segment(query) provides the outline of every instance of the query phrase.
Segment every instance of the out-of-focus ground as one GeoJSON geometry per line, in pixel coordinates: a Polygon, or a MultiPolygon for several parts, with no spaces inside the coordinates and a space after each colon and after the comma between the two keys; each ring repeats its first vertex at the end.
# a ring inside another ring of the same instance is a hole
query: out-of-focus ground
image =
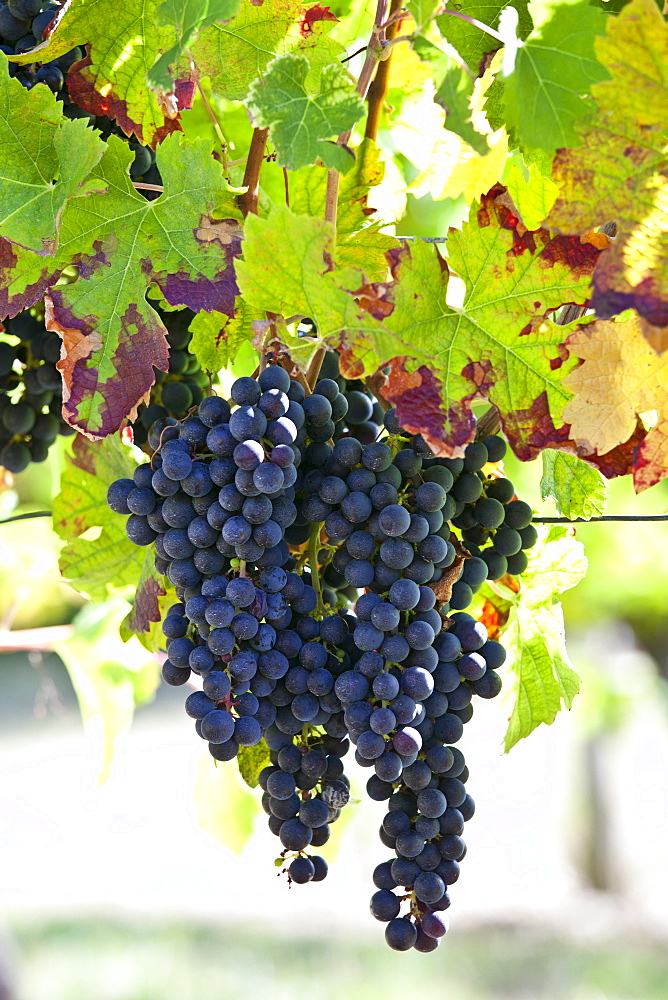
{"type": "MultiPolygon", "coordinates": [[[[612,894],[587,888],[583,870],[589,811],[583,736],[574,714],[565,714],[549,729],[544,726],[505,757],[499,752],[505,719],[494,704],[479,705],[462,741],[471,772],[469,787],[479,807],[465,834],[469,848],[460,880],[452,889],[451,931],[435,955],[392,955],[382,942],[383,927],[368,915],[372,869],[389,854],[375,835],[384,807],[364,799],[357,804],[325,882],[289,888],[272,863],[278,851],[261,815],[248,845],[238,857],[197,827],[192,791],[203,746],[182,710],[183,692],[163,689],[154,704],[139,711],[134,727],[119,745],[111,779],[98,789],[90,735],[85,737],[67,675],[53,655],[36,670],[18,656],[3,658],[0,764],[0,846],[2,907],[13,942],[19,1000],[185,1000],[203,995],[297,997],[307,989],[320,997],[373,998],[426,989],[461,1000],[668,998],[668,839],[666,835],[666,768],[668,741],[662,707],[643,700],[606,747],[602,775],[612,894]],[[34,717],[46,694],[61,714],[34,717]]],[[[641,678],[647,667],[637,653],[618,651],[631,675],[641,678]]],[[[366,775],[352,763],[354,785],[361,794],[366,775]]]]}

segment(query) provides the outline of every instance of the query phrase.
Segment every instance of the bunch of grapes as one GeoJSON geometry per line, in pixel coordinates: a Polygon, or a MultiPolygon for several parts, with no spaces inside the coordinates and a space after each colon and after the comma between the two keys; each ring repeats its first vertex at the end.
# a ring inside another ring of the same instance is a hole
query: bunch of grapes
{"type": "Polygon", "coordinates": [[[4,333],[0,341],[0,465],[13,473],[21,472],[32,462],[41,462],[46,459],[50,447],[59,435],[68,435],[74,433],[62,418],[62,379],[54,364],[60,359],[60,337],[44,328],[44,324],[27,310],[4,323],[4,333]]]}
{"type": "Polygon", "coordinates": [[[138,545],[154,545],[156,568],[174,584],[178,600],[163,622],[168,658],[163,667],[163,679],[171,685],[196,684],[184,706],[215,760],[227,761],[264,739],[271,761],[258,776],[270,829],[278,836],[291,882],[319,881],[328,873],[324,859],[310,853],[328,841],[329,829],[351,797],[342,759],[353,743],[357,765],[374,770],[366,786],[371,799],[388,803],[379,838],[395,855],[375,868],[371,913],[386,924],[386,941],[395,950],[432,951],[447,929],[443,915],[466,848],[460,834],[474,811],[464,757],[456,745],[473,713],[473,696],[489,699],[499,694],[505,651],[465,609],[485,580],[523,569],[522,552],[535,541],[530,511],[497,470],[506,444],[496,435],[471,444],[462,460],[435,459],[422,440],[405,434],[390,410],[381,418],[367,390],[340,378],[335,356],[327,356],[325,370],[312,393],[277,364],[233,383],[230,402],[210,395],[183,421],[163,413],[147,432],[153,457],[130,478],[111,484],[107,500],[112,509],[127,516],[127,536],[138,545]]]}

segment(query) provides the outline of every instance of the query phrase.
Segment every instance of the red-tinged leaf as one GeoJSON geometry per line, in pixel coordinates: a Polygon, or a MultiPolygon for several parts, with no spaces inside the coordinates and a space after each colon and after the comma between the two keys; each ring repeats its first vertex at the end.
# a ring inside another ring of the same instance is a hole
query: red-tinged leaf
{"type": "Polygon", "coordinates": [[[351,327],[340,340],[347,367],[382,368],[392,356],[404,358],[405,373],[430,369],[409,385],[401,384],[397,396],[411,392],[399,405],[412,427],[420,425],[439,454],[460,454],[472,432],[471,401],[484,398],[497,405],[515,452],[527,458],[539,440],[539,447],[554,446],[565,438],[563,412],[571,397],[562,382],[577,362],[563,346],[569,330],[546,319],[553,310],[566,303],[585,304],[589,296],[591,275],[602,251],[577,235],[554,235],[543,229],[528,231],[508,207],[505,189],[497,185],[474,208],[462,231],[450,231],[447,263],[434,247],[417,242],[411,247],[386,254],[393,275],[392,283],[375,286],[376,300],[366,292],[360,303],[380,318],[378,300],[394,305],[390,314],[386,309],[382,325],[393,334],[381,340],[351,327]],[[449,267],[465,286],[459,305],[450,305],[449,267]],[[440,408],[435,399],[437,391],[441,396],[440,408]]]}
{"type": "Polygon", "coordinates": [[[0,237],[0,318],[13,317],[40,301],[51,284],[56,281],[68,261],[59,256],[57,262],[52,258],[46,259],[8,242],[0,237]]]}
{"type": "Polygon", "coordinates": [[[195,82],[186,79],[176,80],[174,93],[158,99],[158,106],[162,119],[154,122],[149,129],[146,124],[136,120],[137,114],[133,104],[130,108],[124,94],[128,93],[124,87],[120,93],[112,87],[102,87],[104,93],[100,93],[100,82],[90,55],[74,64],[68,73],[67,84],[71,99],[81,108],[91,114],[112,118],[127,135],[134,135],[143,143],[154,147],[168,135],[181,129],[179,118],[180,112],[191,108],[195,92],[195,82]]]}
{"type": "Polygon", "coordinates": [[[151,308],[141,311],[132,304],[120,318],[122,329],[127,335],[120,338],[112,361],[119,377],[108,380],[100,392],[100,369],[91,364],[91,359],[104,351],[105,343],[98,331],[98,316],[78,317],[65,305],[62,289],[52,289],[45,299],[47,328],[58,333],[62,340],[66,356],[56,366],[63,376],[63,417],[93,441],[117,430],[126,417],[134,421],[140,402],[146,402],[155,378],[153,367],[166,372],[169,367],[169,352],[163,325],[151,308]],[[83,408],[94,422],[95,433],[76,423],[83,408]]]}
{"type": "Polygon", "coordinates": [[[636,451],[633,473],[634,487],[635,491],[639,493],[661,481],[668,473],[668,420],[664,419],[653,428],[636,451]]]}
{"type": "Polygon", "coordinates": [[[585,452],[571,437],[571,429],[569,424],[565,424],[557,430],[551,420],[545,396],[541,395],[530,409],[514,411],[501,420],[502,426],[509,439],[523,441],[522,447],[516,449],[517,457],[524,461],[533,461],[546,447],[572,454],[580,458],[599,469],[604,476],[609,479],[633,473],[636,448],[644,439],[647,433],[639,420],[633,434],[626,442],[599,455],[585,452]]]}
{"type": "MultiPolygon", "coordinates": [[[[477,615],[477,619],[484,625],[487,630],[489,638],[494,640],[498,640],[504,627],[507,622],[511,608],[511,604],[494,594],[494,601],[487,599],[484,604],[481,612],[477,615]]],[[[508,582],[505,578],[503,582],[508,582]]]]}
{"type": "Polygon", "coordinates": [[[399,423],[410,433],[421,434],[434,453],[442,457],[458,457],[462,455],[466,446],[475,437],[476,421],[468,405],[472,397],[467,397],[445,411],[441,383],[425,365],[410,374],[406,372],[403,358],[396,358],[391,362],[389,374],[383,390],[384,397],[395,406],[399,423]]]}
{"type": "Polygon", "coordinates": [[[547,222],[563,229],[584,229],[615,219],[619,235],[611,249],[604,254],[594,274],[591,304],[600,318],[608,319],[632,307],[655,327],[668,326],[668,269],[666,265],[665,238],[668,222],[665,192],[666,163],[665,126],[668,109],[668,87],[665,71],[668,54],[668,25],[653,0],[631,0],[617,16],[608,18],[606,35],[595,42],[598,59],[610,74],[610,79],[591,88],[599,108],[586,124],[579,125],[581,146],[559,150],[553,166],[553,178],[561,191],[547,222]]]}
{"type": "Polygon", "coordinates": [[[240,251],[242,228],[234,215],[237,211],[207,141],[190,142],[179,133],[164,140],[157,154],[164,184],[164,194],[149,203],[134,189],[126,172],[133,152],[112,136],[98,170],[109,192],[68,203],[63,228],[71,238],[59,251],[78,263],[78,281],[50,290],[46,323],[62,337],[65,353],[58,366],[64,378],[63,415],[74,428],[96,440],[116,431],[127,416],[132,417],[155,381],[154,367],[164,371],[168,369],[168,351],[163,323],[145,297],[150,285],[155,282],[171,305],[232,315],[237,288],[232,263],[240,251]],[[86,239],[92,251],[74,253],[86,239]]]}
{"type": "Polygon", "coordinates": [[[162,620],[162,613],[159,598],[167,596],[163,577],[158,578],[151,566],[154,554],[150,551],[138,584],[131,611],[125,620],[125,625],[129,632],[136,634],[149,632],[152,625],[162,620]]]}
{"type": "Polygon", "coordinates": [[[320,21],[328,21],[339,22],[337,16],[332,12],[330,8],[317,4],[306,11],[300,23],[300,31],[303,37],[312,34],[314,29],[313,25],[320,21]]]}
{"type": "Polygon", "coordinates": [[[67,78],[70,92],[77,104],[92,114],[113,116],[126,134],[133,135],[143,144],[155,147],[165,136],[179,129],[179,111],[190,106],[192,83],[188,67],[179,67],[179,84],[174,92],[162,100],[148,86],[146,75],[159,56],[172,47],[177,37],[173,26],[160,23],[156,13],[162,0],[133,0],[129,3],[117,2],[111,4],[106,0],[70,0],[58,13],[47,38],[31,51],[11,58],[20,63],[47,62],[67,53],[75,46],[86,46],[86,57],[71,68],[67,78]]]}

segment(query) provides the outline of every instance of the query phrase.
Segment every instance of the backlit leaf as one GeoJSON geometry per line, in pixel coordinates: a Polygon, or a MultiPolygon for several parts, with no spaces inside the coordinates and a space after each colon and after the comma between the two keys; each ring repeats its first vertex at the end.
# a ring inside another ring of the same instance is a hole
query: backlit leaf
{"type": "Polygon", "coordinates": [[[117,430],[126,416],[132,414],[155,380],[154,367],[167,371],[168,356],[164,325],[146,299],[146,291],[154,281],[170,305],[232,313],[237,290],[231,262],[239,251],[242,232],[237,212],[206,140],[188,141],[178,134],[165,140],[157,153],[165,192],[154,201],[146,201],[133,187],[126,172],[133,152],[113,136],[96,173],[110,193],[76,200],[67,210],[63,224],[63,255],[87,242],[94,252],[79,257],[79,278],[75,283],[51,289],[46,321],[62,336],[67,356],[57,364],[64,377],[64,416],[79,431],[97,439],[117,430]]]}
{"type": "Polygon", "coordinates": [[[117,739],[129,728],[133,718],[135,706],[152,699],[159,681],[159,669],[156,660],[134,638],[124,644],[118,635],[121,618],[128,606],[124,601],[116,599],[100,605],[89,604],[82,609],[74,620],[74,634],[68,641],[57,644],[54,648],[64,662],[76,693],[83,719],[94,743],[98,758],[98,783],[104,782],[109,776],[117,739]]]}
{"type": "Polygon", "coordinates": [[[156,15],[162,0],[70,0],[55,21],[48,39],[29,52],[13,58],[19,63],[47,62],[67,53],[75,46],[87,46],[87,55],[72,67],[68,75],[68,91],[77,105],[95,115],[107,115],[115,119],[126,134],[134,134],[141,143],[154,146],[167,135],[180,129],[178,118],[179,109],[189,107],[194,88],[188,74],[177,83],[177,95],[162,104],[147,84],[146,73],[160,55],[176,41],[174,27],[160,24],[156,15]]]}
{"type": "MultiPolygon", "coordinates": [[[[436,18],[436,22],[443,36],[457,51],[472,72],[477,75],[480,63],[485,54],[496,51],[502,45],[499,41],[470,22],[450,13],[443,13],[436,18]]],[[[455,10],[459,13],[474,19],[494,29],[498,28],[499,20],[502,11],[511,5],[517,10],[519,19],[518,30],[520,38],[526,38],[533,27],[526,0],[516,0],[512,3],[507,0],[467,0],[456,4],[455,10]]]]}
{"type": "Polygon", "coordinates": [[[580,517],[587,519],[604,513],[607,503],[609,492],[607,483],[599,471],[575,456],[562,452],[547,449],[542,452],[543,472],[540,486],[542,499],[550,497],[554,498],[558,514],[572,519],[580,517]]]}
{"type": "MultiPolygon", "coordinates": [[[[449,299],[449,268],[434,248],[417,241],[393,260],[394,282],[381,297],[395,307],[383,323],[401,339],[394,344],[361,337],[350,351],[370,372],[395,357],[406,357],[401,392],[408,377],[413,387],[423,385],[414,416],[424,414],[424,392],[440,398],[438,412],[431,407],[430,440],[439,441],[442,454],[460,453],[472,435],[471,402],[477,398],[495,402],[514,449],[523,458],[533,457],[540,448],[564,440],[558,429],[564,424],[563,412],[572,395],[563,387],[563,378],[575,363],[563,346],[567,331],[545,319],[546,313],[565,301],[586,302],[589,292],[589,280],[600,251],[574,237],[555,236],[544,230],[525,232],[506,205],[504,189],[497,187],[476,207],[461,231],[451,231],[448,241],[448,265],[461,281],[458,300],[449,299]]],[[[390,398],[395,394],[390,377],[390,398]]]]}
{"type": "Polygon", "coordinates": [[[551,16],[532,32],[517,52],[514,70],[505,80],[504,93],[506,123],[523,145],[553,150],[557,148],[577,145],[580,139],[573,126],[576,120],[585,116],[594,107],[590,95],[592,85],[609,77],[606,69],[597,61],[594,49],[594,39],[604,31],[606,16],[602,11],[583,2],[578,4],[564,3],[548,6],[551,16]]]}
{"type": "Polygon", "coordinates": [[[596,41],[596,52],[612,79],[593,88],[599,114],[580,129],[581,147],[558,151],[553,176],[560,189],[559,198],[548,220],[550,225],[583,232],[614,219],[618,224],[618,238],[602,259],[595,273],[592,305],[604,320],[632,306],[655,327],[668,326],[668,265],[665,250],[668,227],[668,199],[666,181],[668,170],[665,130],[668,113],[668,81],[665,70],[668,60],[668,27],[652,0],[632,0],[618,17],[609,18],[607,36],[596,41]]]}
{"type": "Polygon", "coordinates": [[[271,140],[277,151],[280,165],[293,169],[312,163],[319,157],[329,166],[340,170],[342,166],[340,155],[325,140],[350,128],[364,114],[365,104],[355,90],[346,69],[336,62],[322,69],[318,94],[310,94],[305,86],[310,64],[304,55],[285,54],[271,62],[262,77],[252,83],[248,93],[247,104],[256,125],[261,128],[269,128],[271,140]]]}
{"type": "Polygon", "coordinates": [[[508,660],[502,671],[504,682],[504,700],[512,708],[505,740],[506,752],[541,724],[551,724],[562,707],[570,708],[580,686],[578,676],[572,668],[566,651],[562,608],[558,598],[559,594],[575,586],[584,576],[587,566],[582,544],[573,537],[572,530],[562,525],[539,526],[539,543],[528,552],[529,564],[522,576],[521,590],[502,635],[502,641],[508,652],[508,660]]]}
{"type": "Polygon", "coordinates": [[[173,27],[177,36],[177,42],[167,51],[163,53],[148,73],[148,82],[154,89],[169,92],[174,88],[174,82],[170,69],[177,64],[187,48],[204,28],[217,22],[228,22],[237,12],[241,0],[163,0],[157,11],[158,24],[173,27]]]}
{"type": "Polygon", "coordinates": [[[132,478],[136,465],[131,451],[113,436],[101,443],[93,443],[81,437],[76,437],[72,454],[65,457],[59,492],[53,502],[53,528],[66,543],[60,554],[60,570],[73,587],[100,601],[106,600],[111,590],[137,584],[144,563],[145,551],[131,542],[125,533],[125,518],[112,512],[106,504],[107,488],[118,478],[132,478]],[[99,536],[93,539],[80,536],[95,528],[101,529],[99,536]]]}
{"type": "Polygon", "coordinates": [[[100,189],[100,185],[86,183],[87,176],[100,159],[105,147],[101,139],[81,121],[72,121],[62,115],[62,106],[47,87],[35,87],[30,91],[8,75],[6,58],[3,54],[0,58],[0,234],[6,239],[38,254],[50,254],[54,251],[62,212],[68,200],[100,189]]]}
{"type": "Polygon", "coordinates": [[[268,63],[274,58],[287,52],[302,53],[309,61],[308,85],[316,87],[323,67],[340,59],[344,47],[325,36],[329,26],[322,20],[311,21],[308,16],[311,10],[323,10],[316,3],[305,7],[296,0],[265,0],[259,4],[249,0],[241,0],[238,14],[226,24],[216,24],[203,31],[190,50],[200,71],[209,76],[212,89],[217,96],[233,100],[243,100],[252,81],[264,75],[268,63]]]}
{"type": "Polygon", "coordinates": [[[585,362],[569,374],[565,384],[575,397],[567,406],[564,417],[571,425],[571,433],[584,455],[593,452],[603,453],[618,444],[626,441],[633,435],[639,414],[656,410],[658,420],[636,452],[634,466],[634,483],[637,493],[653,485],[668,474],[668,352],[657,353],[644,336],[638,315],[633,315],[628,319],[615,322],[600,321],[570,334],[566,343],[571,354],[585,362]]]}

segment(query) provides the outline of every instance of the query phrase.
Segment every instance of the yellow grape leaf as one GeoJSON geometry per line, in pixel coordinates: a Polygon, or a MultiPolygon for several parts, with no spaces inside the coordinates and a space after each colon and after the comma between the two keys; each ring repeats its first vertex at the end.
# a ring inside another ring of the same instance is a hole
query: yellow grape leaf
{"type": "Polygon", "coordinates": [[[437,201],[446,198],[456,198],[463,195],[467,203],[472,202],[491,189],[502,176],[508,153],[508,137],[502,130],[488,137],[489,151],[482,155],[478,153],[458,135],[445,130],[434,145],[430,163],[418,176],[408,190],[418,198],[428,193],[437,201]]]}
{"type": "Polygon", "coordinates": [[[570,354],[581,358],[585,362],[566,376],[563,385],[575,395],[564,411],[564,420],[571,424],[571,435],[583,454],[604,453],[630,438],[635,431],[638,415],[656,410],[660,418],[638,449],[635,460],[634,485],[637,493],[655,484],[668,474],[668,352],[658,354],[644,337],[641,322],[636,314],[629,319],[613,322],[600,320],[571,334],[566,342],[570,354]]]}
{"type": "Polygon", "coordinates": [[[591,304],[601,318],[607,319],[632,306],[654,326],[665,326],[668,321],[668,258],[665,251],[668,228],[668,162],[665,131],[668,114],[668,28],[653,0],[632,0],[617,16],[608,18],[607,36],[596,41],[597,56],[612,76],[610,81],[597,84],[591,89],[598,105],[598,113],[589,120],[589,127],[578,125],[583,144],[577,148],[558,150],[552,174],[561,191],[547,224],[571,232],[592,228],[615,219],[620,233],[614,246],[604,254],[594,274],[591,304]]]}

